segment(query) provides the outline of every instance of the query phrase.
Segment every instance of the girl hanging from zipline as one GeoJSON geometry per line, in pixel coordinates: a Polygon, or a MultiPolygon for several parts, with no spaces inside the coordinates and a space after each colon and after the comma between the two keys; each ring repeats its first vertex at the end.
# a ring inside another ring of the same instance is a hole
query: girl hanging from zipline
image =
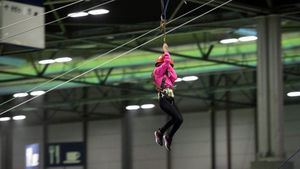
{"type": "Polygon", "coordinates": [[[165,125],[154,132],[155,138],[156,143],[162,146],[163,144],[169,152],[171,149],[172,140],[174,135],[181,125],[183,121],[182,116],[177,107],[175,103],[173,90],[175,81],[177,79],[177,75],[174,69],[174,63],[170,56],[168,49],[168,46],[166,42],[164,42],[162,47],[163,51],[163,55],[159,56],[156,60],[154,69],[152,74],[153,80],[155,84],[158,95],[159,104],[161,109],[168,114],[171,118],[165,125]],[[166,131],[172,126],[173,126],[169,132],[166,131]]]}

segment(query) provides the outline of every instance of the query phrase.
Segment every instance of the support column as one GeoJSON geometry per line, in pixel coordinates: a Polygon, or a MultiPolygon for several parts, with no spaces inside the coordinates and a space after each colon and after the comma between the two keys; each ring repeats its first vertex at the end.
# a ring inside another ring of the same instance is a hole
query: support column
{"type": "MultiPolygon", "coordinates": [[[[12,120],[4,122],[1,122],[0,126],[1,142],[0,141],[1,149],[1,164],[0,168],[3,169],[12,169],[13,165],[13,131],[14,126],[12,120]]],[[[5,101],[10,99],[10,96],[4,96],[4,97],[0,99],[1,103],[5,101]]],[[[12,113],[11,112],[7,112],[2,116],[0,117],[12,117],[12,113]]],[[[10,104],[5,106],[0,110],[3,110],[8,107],[10,106],[10,104]]]]}
{"type": "Polygon", "coordinates": [[[125,113],[122,120],[122,169],[132,169],[132,136],[131,131],[132,133],[131,117],[129,116],[131,116],[129,112],[125,112],[125,113]]]}
{"type": "MultiPolygon", "coordinates": [[[[211,135],[211,169],[216,169],[216,131],[215,116],[216,112],[215,111],[215,96],[213,92],[212,91],[209,95],[211,101],[210,106],[211,111],[210,113],[211,135]]],[[[211,88],[214,88],[215,84],[214,75],[210,75],[209,78],[209,83],[211,88]]]]}
{"type": "MultiPolygon", "coordinates": [[[[258,152],[256,160],[252,165],[252,168],[259,169],[264,168],[268,168],[272,166],[277,166],[284,158],[283,126],[283,75],[281,48],[281,19],[279,15],[270,15],[259,19],[257,28],[258,36],[257,51],[258,49],[257,74],[257,95],[258,127],[258,152]]],[[[284,169],[290,169],[289,167],[284,169]]]]}
{"type": "Polygon", "coordinates": [[[13,143],[12,139],[13,131],[13,125],[11,121],[9,121],[1,125],[1,162],[1,168],[4,169],[12,169],[13,157],[13,143]]]}
{"type": "MultiPolygon", "coordinates": [[[[47,146],[48,142],[48,127],[49,123],[48,112],[45,108],[43,111],[43,126],[42,124],[43,131],[43,135],[42,139],[43,143],[42,142],[43,150],[43,169],[47,169],[48,152],[47,146]]],[[[44,99],[43,102],[46,103],[47,103],[48,99],[48,95],[46,95],[48,94],[44,95],[44,99]]]]}
{"type": "MultiPolygon", "coordinates": [[[[226,109],[226,132],[227,150],[227,169],[231,169],[232,167],[232,162],[231,139],[231,112],[230,101],[231,95],[230,91],[226,91],[225,95],[226,103],[225,107],[226,109]]],[[[226,74],[225,79],[225,83],[226,87],[228,87],[230,86],[229,82],[229,78],[226,74]]]]}
{"type": "MultiPolygon", "coordinates": [[[[84,161],[83,165],[83,169],[88,169],[88,106],[89,105],[85,104],[83,106],[83,114],[82,121],[83,119],[82,124],[83,122],[82,127],[83,137],[83,141],[85,149],[84,155],[85,154],[83,161],[84,161]]],[[[83,99],[88,99],[88,87],[84,87],[83,90],[83,99]]]]}
{"type": "MultiPolygon", "coordinates": [[[[122,102],[121,111],[122,115],[123,113],[121,130],[122,134],[122,169],[132,169],[133,165],[132,164],[132,114],[124,108],[128,105],[128,101],[124,101],[122,102]]],[[[124,89],[123,88],[122,95],[124,96],[128,94],[128,93],[127,89],[126,91],[127,85],[123,85],[124,89]]]]}

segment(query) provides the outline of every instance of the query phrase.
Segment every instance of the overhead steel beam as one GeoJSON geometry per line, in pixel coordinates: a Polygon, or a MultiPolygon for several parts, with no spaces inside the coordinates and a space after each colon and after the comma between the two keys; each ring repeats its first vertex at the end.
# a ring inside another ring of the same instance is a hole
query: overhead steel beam
{"type": "MultiPolygon", "coordinates": [[[[254,14],[267,14],[271,13],[271,11],[270,9],[258,6],[252,6],[252,5],[239,2],[234,1],[230,3],[229,3],[225,6],[222,8],[226,8],[230,10],[239,12],[246,13],[248,12],[254,14]]],[[[222,0],[215,0],[214,3],[209,4],[207,5],[214,6],[214,7],[224,3],[226,1],[222,0]]],[[[200,0],[189,0],[189,1],[202,4],[207,2],[207,0],[206,1],[200,0]]]]}
{"type": "MultiPolygon", "coordinates": [[[[62,21],[60,16],[59,16],[58,12],[53,9],[55,9],[54,4],[49,4],[50,9],[55,11],[53,11],[53,14],[56,20],[58,20],[59,28],[61,29],[61,33],[64,34],[65,34],[66,30],[66,29],[62,21]]],[[[51,2],[51,0],[46,1],[49,2],[51,2]]]]}
{"type": "MultiPolygon", "coordinates": [[[[209,100],[209,98],[198,96],[193,95],[189,95],[177,93],[177,96],[182,97],[190,98],[195,99],[205,100],[209,100]]],[[[149,90],[141,88],[132,88],[128,87],[130,88],[126,88],[126,90],[131,90],[136,91],[149,93],[153,93],[153,90],[149,90]]],[[[94,100],[87,102],[87,100],[80,102],[76,103],[76,105],[83,104],[87,104],[85,103],[92,104],[99,103],[99,99],[95,99],[97,100],[94,100]]],[[[73,82],[85,85],[100,86],[99,84],[86,82],[80,81],[71,81],[73,82]]],[[[245,105],[249,105],[249,103],[245,103],[239,102],[231,101],[232,104],[245,105]]],[[[108,87],[117,88],[121,89],[122,88],[118,86],[106,85],[101,85],[104,87],[108,87]]],[[[145,98],[145,95],[138,95],[142,97],[141,98],[137,96],[133,98],[136,99],[141,99],[145,98]]],[[[214,101],[221,102],[226,102],[225,100],[217,99],[214,101]]],[[[55,80],[64,81],[69,80],[67,79],[63,79],[59,78],[55,80]]],[[[37,76],[31,75],[26,75],[25,73],[25,76],[27,76],[31,78],[37,76]]],[[[38,77],[40,78],[51,79],[53,78],[41,76],[43,77],[38,77]]],[[[16,74],[20,75],[20,73],[13,73],[11,74],[16,74]]],[[[65,106],[65,103],[59,103],[61,104],[65,106]]],[[[0,71],[0,73],[5,73],[2,71],[0,71]]],[[[115,99],[123,99],[118,97],[118,98],[115,99]]],[[[56,105],[54,107],[58,106],[60,105],[56,105]]],[[[126,98],[127,100],[130,98],[126,98]]],[[[108,100],[110,99],[106,99],[106,101],[108,100]]],[[[8,73],[10,73],[9,71],[8,73]]],[[[110,101],[112,101],[111,99],[110,101]]]]}
{"type": "MultiPolygon", "coordinates": [[[[169,52],[171,55],[184,58],[198,60],[202,61],[211,62],[215,63],[228,65],[235,66],[243,68],[252,69],[256,69],[256,66],[249,65],[236,63],[232,62],[228,62],[220,60],[205,58],[207,57],[198,57],[182,54],[177,53],[173,52],[169,52]]],[[[157,53],[161,54],[162,52],[163,51],[147,48],[143,47],[139,48],[139,49],[150,52],[157,53]]],[[[288,71],[284,71],[285,74],[291,74],[289,75],[299,76],[300,74],[293,72],[288,71]]],[[[126,45],[127,46],[123,46],[123,48],[130,49],[134,48],[132,47],[134,46],[130,46],[126,45]]],[[[117,46],[119,44],[110,43],[106,43],[109,44],[117,46]]],[[[228,56],[227,54],[226,56],[228,56]]]]}
{"type": "MultiPolygon", "coordinates": [[[[78,114],[82,114],[85,112],[81,111],[68,109],[56,108],[43,107],[39,107],[39,109],[48,110],[50,111],[61,112],[61,113],[66,112],[66,113],[70,112],[78,114]]],[[[89,117],[86,118],[90,118],[88,119],[92,118],[91,116],[103,118],[112,117],[116,117],[118,118],[122,116],[119,114],[106,113],[100,112],[92,112],[94,113],[89,113],[89,117]]]]}
{"type": "MultiPolygon", "coordinates": [[[[153,29],[153,24],[151,23],[148,24],[150,25],[148,29],[144,27],[143,29],[131,31],[129,29],[127,32],[121,33],[117,33],[98,35],[100,34],[96,35],[94,34],[89,36],[77,37],[67,39],[63,38],[59,40],[48,41],[47,44],[49,45],[57,43],[66,42],[82,41],[83,40],[94,39],[105,38],[109,36],[116,37],[122,36],[126,36],[130,35],[130,39],[132,36],[133,35],[137,35],[142,34],[147,32],[151,29],[153,29]]],[[[227,23],[229,24],[226,27],[227,28],[232,28],[233,23],[239,23],[239,27],[242,21],[243,24],[253,24],[255,23],[254,20],[256,17],[244,17],[246,18],[233,19],[225,21],[223,20],[218,20],[209,22],[194,24],[186,26],[181,28],[181,30],[188,27],[190,32],[194,33],[190,29],[194,27],[200,27],[207,26],[211,25],[215,27],[217,23],[218,25],[218,27],[224,27],[223,25],[227,23]]],[[[210,31],[212,30],[205,30],[205,32],[210,31]]],[[[47,36],[51,36],[53,35],[47,34],[47,36]]],[[[169,27],[170,29],[173,27],[169,27]]],[[[156,30],[159,31],[159,29],[156,30]]],[[[199,31],[200,30],[196,31],[199,32],[199,31]]],[[[179,22],[181,21],[176,21],[179,22]]]]}
{"type": "Polygon", "coordinates": [[[42,105],[31,105],[32,107],[37,108],[52,108],[63,107],[67,107],[71,105],[79,105],[77,106],[86,105],[100,103],[106,103],[113,102],[118,101],[116,102],[131,100],[138,100],[148,98],[146,99],[153,98],[151,99],[156,99],[156,94],[152,92],[152,94],[144,95],[146,94],[140,95],[142,94],[136,95],[132,95],[132,97],[124,96],[120,97],[120,96],[113,97],[107,98],[109,97],[90,98],[82,99],[77,100],[68,102],[60,102],[62,101],[56,102],[49,102],[42,105]]]}
{"type": "MultiPolygon", "coordinates": [[[[245,68],[255,69],[256,67],[251,65],[239,64],[240,63],[229,62],[218,60],[206,58],[201,56],[197,57],[183,54],[181,54],[173,52],[168,52],[173,56],[175,56],[190,59],[203,61],[216,63],[220,64],[224,64],[234,66],[245,68]]],[[[143,47],[139,48],[139,49],[150,52],[161,54],[162,52],[162,51],[154,49],[147,48],[143,47]]],[[[123,48],[130,49],[134,48],[132,47],[134,46],[125,45],[127,46],[123,46],[123,48]]],[[[117,46],[120,44],[108,43],[107,44],[115,45],[113,46],[117,46]]]]}
{"type": "Polygon", "coordinates": [[[186,0],[181,0],[180,2],[175,9],[174,12],[173,12],[168,20],[171,20],[175,17],[179,10],[183,5],[185,1],[186,0]]]}
{"type": "MultiPolygon", "coordinates": [[[[36,79],[40,79],[53,80],[53,78],[51,77],[36,75],[21,73],[16,72],[12,72],[0,70],[0,74],[4,74],[13,75],[22,76],[25,78],[23,79],[24,81],[26,77],[27,79],[25,80],[36,79]]],[[[85,81],[80,81],[74,80],[71,82],[75,83],[87,85],[100,85],[96,83],[92,83],[85,81]]],[[[66,81],[70,79],[60,78],[56,78],[55,81],[66,81]]],[[[12,79],[11,81],[13,81],[12,79]]]]}
{"type": "Polygon", "coordinates": [[[36,79],[36,77],[29,77],[31,78],[27,77],[22,77],[18,78],[4,80],[0,80],[0,84],[12,82],[16,82],[20,81],[29,80],[36,79]]]}
{"type": "Polygon", "coordinates": [[[74,2],[79,0],[57,0],[55,1],[48,1],[44,2],[44,5],[48,5],[61,4],[73,2],[74,2]]]}
{"type": "MultiPolygon", "coordinates": [[[[151,99],[156,100],[157,98],[156,94],[152,90],[148,92],[153,94],[146,94],[148,95],[143,94],[135,95],[130,95],[130,97],[127,96],[119,97],[120,96],[108,98],[106,97],[94,98],[79,100],[67,102],[49,102],[42,105],[30,105],[31,108],[51,109],[56,109],[59,107],[67,107],[74,104],[79,105],[93,104],[102,103],[113,102],[118,101],[118,102],[122,101],[147,99],[151,99]]],[[[176,96],[180,97],[184,97],[194,99],[207,100],[211,99],[208,97],[204,97],[192,95],[177,93],[176,96]]],[[[254,106],[255,104],[248,103],[235,101],[230,101],[227,103],[232,104],[233,104],[245,106],[254,106]]],[[[214,100],[217,102],[225,103],[227,102],[226,100],[216,99],[214,100]]],[[[128,88],[126,88],[126,90],[131,89],[130,87],[128,88]]]]}

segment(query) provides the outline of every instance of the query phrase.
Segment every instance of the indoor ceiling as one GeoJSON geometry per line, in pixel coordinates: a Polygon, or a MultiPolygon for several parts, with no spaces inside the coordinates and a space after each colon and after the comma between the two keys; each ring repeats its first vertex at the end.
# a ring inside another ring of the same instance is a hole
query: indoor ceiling
{"type": "MultiPolygon", "coordinates": [[[[153,100],[153,88],[150,76],[155,58],[161,54],[162,37],[148,43],[146,42],[162,34],[159,29],[154,29],[159,26],[161,10],[160,1],[122,0],[117,0],[102,7],[110,10],[110,13],[106,15],[61,19],[70,13],[84,10],[100,4],[107,1],[93,0],[88,0],[46,15],[46,23],[55,20],[61,20],[46,26],[46,49],[35,49],[6,45],[2,45],[2,55],[0,59],[0,93],[3,97],[2,100],[7,100],[13,93],[29,91],[39,85],[38,90],[51,90],[49,97],[59,97],[41,109],[54,109],[64,111],[82,112],[83,106],[75,110],[73,104],[103,106],[109,100],[111,104],[124,101],[132,101],[149,99],[153,100]],[[72,62],[61,64],[39,65],[38,60],[60,57],[68,56],[73,58],[72,62]],[[68,100],[70,93],[83,89],[83,87],[90,87],[90,91],[98,90],[99,94],[94,98],[95,91],[86,97],[91,99],[83,101],[81,93],[68,100]],[[123,99],[120,91],[125,89],[131,91],[123,99]],[[64,85],[58,87],[66,90],[56,90],[56,86],[64,82],[69,82],[64,85]],[[123,53],[140,46],[140,47],[129,53],[123,53]],[[133,41],[121,47],[119,46],[133,39],[133,41]],[[142,37],[138,37],[150,31],[154,31],[142,37]],[[114,91],[107,95],[106,89],[114,91]],[[64,105],[58,104],[65,101],[64,105]],[[58,76],[56,80],[50,80],[58,76]]],[[[300,71],[299,67],[300,57],[300,23],[300,2],[289,0],[282,1],[276,0],[257,0],[253,1],[239,0],[233,0],[229,4],[169,33],[167,39],[170,46],[171,53],[175,60],[177,73],[181,77],[188,75],[197,75],[202,80],[194,82],[177,84],[179,98],[189,98],[180,102],[187,109],[191,108],[188,104],[204,101],[197,108],[205,108],[211,98],[211,93],[216,93],[220,107],[224,107],[224,94],[228,91],[232,91],[231,103],[236,107],[251,106],[255,105],[255,70],[257,53],[255,41],[250,42],[225,45],[218,43],[221,39],[255,34],[255,23],[257,18],[270,14],[282,14],[283,46],[283,53],[285,65],[285,90],[287,91],[300,85],[300,71]],[[216,80],[216,86],[212,87],[209,79],[213,76],[216,80]],[[226,77],[230,79],[230,86],[226,86],[225,81],[226,77]]],[[[210,1],[207,0],[170,0],[167,14],[169,21],[210,1]]],[[[167,30],[171,30],[177,26],[227,1],[221,0],[215,0],[204,7],[188,15],[173,22],[167,26],[167,30]]],[[[46,0],[43,5],[47,11],[75,2],[77,0],[46,0]]],[[[286,102],[291,103],[300,102],[286,98],[286,102]]],[[[29,105],[25,111],[31,110],[29,105]]],[[[113,110],[102,110],[108,112],[113,110]]]]}

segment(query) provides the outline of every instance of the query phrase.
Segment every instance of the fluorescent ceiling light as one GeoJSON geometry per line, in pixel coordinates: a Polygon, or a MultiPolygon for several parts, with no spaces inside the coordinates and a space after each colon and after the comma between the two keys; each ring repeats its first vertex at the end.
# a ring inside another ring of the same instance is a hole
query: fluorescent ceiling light
{"type": "Polygon", "coordinates": [[[128,105],[130,106],[126,106],[126,110],[137,110],[141,107],[138,105],[128,105]]]}
{"type": "Polygon", "coordinates": [[[94,9],[96,10],[92,10],[88,12],[89,14],[94,15],[100,15],[109,13],[109,10],[105,9],[94,9]]]}
{"type": "Polygon", "coordinates": [[[16,98],[24,97],[28,96],[28,93],[16,93],[12,96],[16,98]]]}
{"type": "Polygon", "coordinates": [[[185,76],[187,77],[183,77],[182,80],[185,81],[194,81],[198,79],[198,77],[196,76],[185,76]]]}
{"type": "Polygon", "coordinates": [[[71,13],[67,15],[70,17],[83,17],[88,15],[88,13],[86,12],[74,12],[76,13],[71,13]]]}
{"type": "Polygon", "coordinates": [[[181,82],[182,80],[182,78],[178,78],[174,81],[177,82],[181,82]]]}
{"type": "Polygon", "coordinates": [[[237,43],[239,40],[235,38],[230,38],[232,39],[224,39],[220,41],[220,43],[225,44],[233,43],[237,43]]]}
{"type": "Polygon", "coordinates": [[[26,119],[26,116],[24,115],[16,115],[18,116],[14,116],[13,119],[14,120],[22,120],[26,119]]]}
{"type": "Polygon", "coordinates": [[[45,94],[45,91],[33,91],[29,94],[32,96],[39,96],[45,94]]]}
{"type": "Polygon", "coordinates": [[[155,105],[153,104],[145,104],[140,107],[143,109],[150,109],[155,107],[155,105]]]}
{"type": "Polygon", "coordinates": [[[292,97],[296,97],[300,96],[300,91],[294,91],[296,92],[291,92],[287,93],[287,96],[292,97]]]}
{"type": "Polygon", "coordinates": [[[37,63],[41,64],[51,64],[55,62],[53,59],[45,59],[47,60],[42,60],[37,63]]]}
{"type": "Polygon", "coordinates": [[[243,36],[245,37],[240,37],[238,40],[242,42],[254,41],[258,39],[257,38],[256,36],[243,36]]]}
{"type": "Polygon", "coordinates": [[[59,58],[57,58],[53,61],[60,63],[73,61],[72,60],[72,58],[68,57],[63,57],[59,58]]]}
{"type": "Polygon", "coordinates": [[[1,116],[0,121],[8,121],[12,119],[9,117],[2,117],[1,116]]]}

